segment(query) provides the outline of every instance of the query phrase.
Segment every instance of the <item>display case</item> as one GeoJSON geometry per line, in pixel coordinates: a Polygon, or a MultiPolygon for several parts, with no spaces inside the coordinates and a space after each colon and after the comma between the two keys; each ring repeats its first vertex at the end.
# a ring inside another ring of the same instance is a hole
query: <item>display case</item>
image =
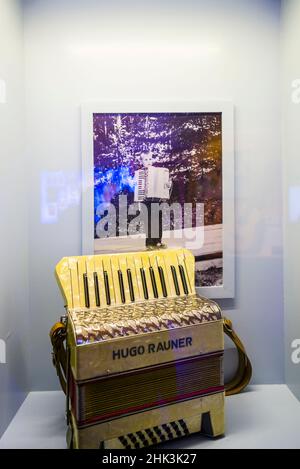
{"type": "MultiPolygon", "coordinates": [[[[299,0],[209,0],[177,2],[100,0],[0,0],[0,44],[1,246],[2,271],[0,291],[0,448],[65,448],[65,400],[52,364],[49,329],[64,313],[64,304],[54,278],[55,265],[64,257],[94,254],[99,248],[107,252],[126,252],[127,238],[116,235],[110,244],[96,236],[95,200],[108,205],[118,193],[130,193],[133,202],[143,203],[145,197],[171,200],[177,203],[198,201],[204,204],[204,245],[195,248],[197,292],[217,302],[224,316],[230,319],[244,344],[253,367],[252,384],[242,393],[225,399],[226,432],[223,438],[211,441],[195,435],[164,444],[164,448],[300,447],[297,431],[300,413],[300,323],[298,290],[300,205],[299,165],[300,65],[298,56],[300,9],[299,0]],[[139,195],[134,179],[146,182],[146,171],[154,192],[159,185],[159,195],[145,189],[139,195]]],[[[234,375],[238,362],[236,351],[226,338],[224,359],[225,381],[234,375]]],[[[182,248],[173,232],[173,239],[159,238],[160,244],[182,248]]],[[[135,251],[141,248],[138,235],[129,249],[135,251]]]]}

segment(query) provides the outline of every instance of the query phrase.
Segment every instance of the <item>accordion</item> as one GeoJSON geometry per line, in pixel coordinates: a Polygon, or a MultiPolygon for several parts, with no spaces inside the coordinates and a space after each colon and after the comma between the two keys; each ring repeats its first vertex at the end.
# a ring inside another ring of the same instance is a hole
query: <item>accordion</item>
{"type": "Polygon", "coordinates": [[[70,257],[63,258],[56,267],[56,276],[66,302],[67,315],[60,328],[52,331],[53,339],[64,328],[66,335],[66,367],[65,365],[69,446],[75,448],[141,448],[199,432],[212,437],[224,434],[224,393],[223,370],[224,334],[220,308],[212,301],[198,296],[195,291],[195,263],[193,255],[186,249],[161,249],[163,250],[119,254],[70,257]]]}
{"type": "Polygon", "coordinates": [[[134,195],[134,202],[142,202],[147,199],[157,198],[160,199],[169,199],[170,195],[170,187],[169,170],[165,168],[150,166],[147,168],[142,169],[135,172],[135,182],[136,180],[134,195]]]}

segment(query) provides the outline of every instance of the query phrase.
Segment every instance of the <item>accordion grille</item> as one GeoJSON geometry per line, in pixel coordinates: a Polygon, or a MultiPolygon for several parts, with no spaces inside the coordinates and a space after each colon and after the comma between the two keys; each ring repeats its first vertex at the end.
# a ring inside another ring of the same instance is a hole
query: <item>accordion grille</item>
{"type": "Polygon", "coordinates": [[[188,399],[199,396],[223,391],[222,353],[206,356],[196,357],[153,367],[138,371],[125,373],[77,384],[73,382],[73,411],[76,416],[79,425],[91,424],[101,420],[107,420],[128,414],[188,399]]]}

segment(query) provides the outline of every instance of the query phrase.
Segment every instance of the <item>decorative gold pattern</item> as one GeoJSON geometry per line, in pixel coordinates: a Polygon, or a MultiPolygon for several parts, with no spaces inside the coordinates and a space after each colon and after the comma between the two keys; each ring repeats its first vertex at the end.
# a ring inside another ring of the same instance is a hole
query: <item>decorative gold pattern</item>
{"type": "Polygon", "coordinates": [[[196,295],[190,295],[185,297],[163,299],[137,303],[104,309],[96,308],[92,309],[82,308],[69,311],[70,317],[73,323],[74,330],[77,344],[84,344],[93,342],[97,342],[134,335],[173,329],[186,326],[204,323],[221,319],[221,313],[219,307],[213,302],[200,297],[196,295]]]}

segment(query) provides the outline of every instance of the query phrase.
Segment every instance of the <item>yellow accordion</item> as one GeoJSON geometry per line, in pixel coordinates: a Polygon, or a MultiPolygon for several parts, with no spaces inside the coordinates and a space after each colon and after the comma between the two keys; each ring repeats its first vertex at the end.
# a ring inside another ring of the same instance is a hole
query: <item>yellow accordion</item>
{"type": "Polygon", "coordinates": [[[64,372],[66,376],[67,414],[69,421],[69,447],[78,448],[141,448],[199,432],[215,437],[224,434],[223,325],[220,308],[212,301],[198,296],[195,292],[195,264],[193,255],[185,249],[161,249],[163,250],[121,254],[83,256],[63,258],[56,267],[56,276],[66,302],[67,316],[63,324],[56,325],[52,331],[53,343],[59,342],[61,332],[66,330],[66,356],[64,372]]]}

